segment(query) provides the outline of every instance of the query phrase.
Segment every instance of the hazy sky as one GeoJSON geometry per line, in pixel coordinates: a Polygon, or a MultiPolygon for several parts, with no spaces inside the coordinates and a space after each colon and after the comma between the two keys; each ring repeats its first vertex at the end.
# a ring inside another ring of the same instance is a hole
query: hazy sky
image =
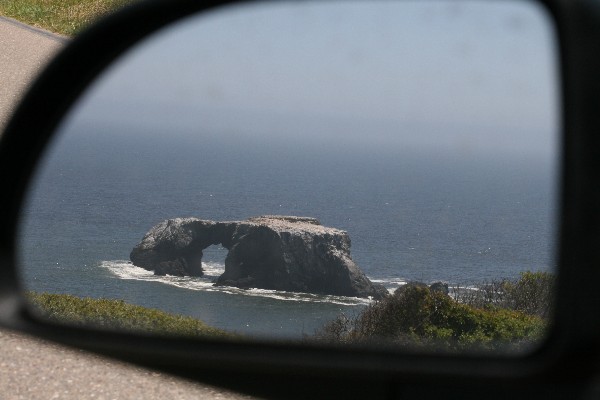
{"type": "Polygon", "coordinates": [[[159,33],[136,48],[107,73],[77,112],[76,123],[123,125],[123,132],[148,131],[168,135],[238,135],[265,142],[275,136],[293,141],[340,140],[360,146],[366,142],[385,148],[396,146],[431,146],[467,152],[481,151],[550,156],[555,150],[559,122],[555,37],[547,17],[539,6],[525,2],[435,2],[390,2],[386,1],[316,2],[269,2],[257,5],[227,7],[180,23],[159,33]]]}

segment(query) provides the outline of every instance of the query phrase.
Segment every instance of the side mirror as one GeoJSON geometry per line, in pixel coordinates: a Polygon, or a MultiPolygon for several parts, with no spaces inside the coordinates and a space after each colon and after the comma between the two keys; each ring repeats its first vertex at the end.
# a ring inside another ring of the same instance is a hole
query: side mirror
{"type": "Polygon", "coordinates": [[[571,392],[573,387],[555,377],[567,369],[585,383],[594,370],[600,323],[594,312],[600,299],[594,295],[596,214],[594,113],[589,108],[596,96],[593,49],[596,28],[578,22],[593,19],[589,3],[398,3],[382,2],[218,3],[202,6],[193,1],[157,1],[134,5],[88,31],[66,48],[32,88],[8,126],[0,144],[0,171],[7,194],[0,199],[3,324],[51,339],[208,382],[269,397],[385,396],[417,387],[426,398],[448,382],[453,395],[498,384],[497,396],[507,396],[518,387],[550,394],[571,392]],[[74,324],[37,312],[29,300],[30,291],[114,299],[199,319],[229,334],[189,337],[177,333],[99,329],[98,324],[74,324]],[[537,304],[552,285],[550,275],[559,277],[550,303],[537,304]],[[517,285],[527,286],[527,291],[514,295],[517,285]],[[415,324],[404,326],[403,314],[415,324]]]}

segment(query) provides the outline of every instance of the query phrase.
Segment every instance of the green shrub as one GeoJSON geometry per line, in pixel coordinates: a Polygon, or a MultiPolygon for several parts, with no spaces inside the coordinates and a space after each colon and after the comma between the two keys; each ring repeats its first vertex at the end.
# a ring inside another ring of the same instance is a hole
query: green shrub
{"type": "Polygon", "coordinates": [[[233,336],[223,331],[209,326],[199,320],[189,317],[171,314],[155,309],[151,309],[126,303],[122,300],[82,298],[70,295],[43,293],[29,293],[29,299],[35,311],[48,320],[65,324],[115,330],[139,331],[162,335],[191,336],[233,336]]]}
{"type": "Polygon", "coordinates": [[[544,318],[548,317],[551,313],[553,301],[553,295],[555,287],[555,279],[554,275],[546,272],[531,272],[527,271],[522,273],[519,280],[515,282],[507,282],[504,289],[507,294],[507,303],[506,307],[532,315],[537,315],[544,318]]]}
{"type": "Polygon", "coordinates": [[[515,280],[503,279],[482,283],[472,290],[455,286],[452,291],[453,299],[459,302],[476,308],[497,307],[518,311],[532,315],[536,315],[543,318],[548,318],[552,312],[553,300],[553,295],[555,287],[555,276],[547,272],[533,272],[527,271],[520,274],[519,278],[515,280]]]}
{"type": "Polygon", "coordinates": [[[453,351],[474,350],[517,350],[531,344],[543,335],[545,324],[542,318],[517,311],[491,306],[484,308],[476,308],[456,301],[446,294],[432,291],[425,286],[409,284],[398,290],[391,296],[370,305],[359,315],[352,319],[342,316],[327,324],[314,335],[316,339],[332,342],[353,343],[393,343],[406,346],[421,347],[425,346],[453,351]]]}

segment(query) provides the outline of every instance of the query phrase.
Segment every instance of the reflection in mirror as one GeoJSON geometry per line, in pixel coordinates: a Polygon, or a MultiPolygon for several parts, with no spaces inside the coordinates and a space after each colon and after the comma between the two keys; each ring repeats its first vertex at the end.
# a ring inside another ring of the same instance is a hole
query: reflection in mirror
{"type": "Polygon", "coordinates": [[[551,24],[539,6],[525,2],[389,2],[273,3],[229,7],[186,20],[149,38],[124,56],[99,78],[65,119],[38,172],[22,216],[20,247],[23,285],[31,292],[32,304],[43,316],[65,322],[173,334],[200,334],[294,340],[324,340],[336,343],[392,343],[404,346],[440,346],[447,350],[522,349],[540,339],[550,316],[554,266],[558,113],[556,57],[551,24]]]}

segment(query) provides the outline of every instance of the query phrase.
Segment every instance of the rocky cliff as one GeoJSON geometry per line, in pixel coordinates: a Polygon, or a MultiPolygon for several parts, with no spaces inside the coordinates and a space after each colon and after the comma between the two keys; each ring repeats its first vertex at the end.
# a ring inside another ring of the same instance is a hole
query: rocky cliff
{"type": "Polygon", "coordinates": [[[322,226],[317,219],[288,216],[261,216],[242,221],[219,222],[190,218],[181,218],[164,221],[152,228],[132,251],[130,257],[134,265],[153,271],[159,275],[202,276],[202,251],[210,245],[220,244],[229,250],[225,263],[225,271],[216,281],[216,285],[233,286],[243,288],[256,288],[346,296],[383,298],[388,292],[383,286],[373,284],[353,261],[350,255],[351,240],[345,231],[322,226]]]}

